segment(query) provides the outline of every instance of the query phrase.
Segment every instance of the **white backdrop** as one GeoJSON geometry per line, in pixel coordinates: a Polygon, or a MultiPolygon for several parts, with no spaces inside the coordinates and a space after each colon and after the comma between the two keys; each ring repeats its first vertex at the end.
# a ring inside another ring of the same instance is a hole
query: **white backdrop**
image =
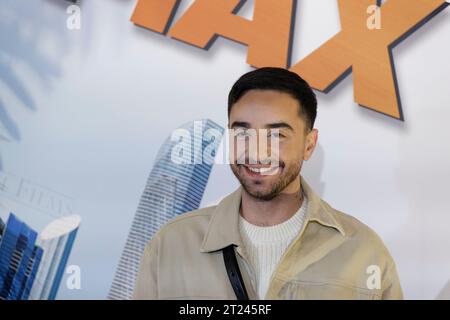
{"type": "MultiPolygon", "coordinates": [[[[179,125],[195,119],[210,118],[225,127],[227,122],[227,93],[238,76],[252,69],[246,64],[246,47],[220,37],[208,52],[135,26],[129,20],[135,4],[135,0],[109,0],[81,1],[81,30],[66,30],[67,4],[57,0],[2,0],[0,12],[1,29],[0,58],[0,136],[1,167],[5,172],[55,191],[71,200],[71,211],[82,216],[82,223],[69,263],[79,265],[82,273],[81,290],[69,290],[63,282],[58,297],[64,299],[105,299],[139,199],[160,144],[179,125]]],[[[303,168],[303,174],[312,186],[333,206],[358,218],[378,232],[390,250],[396,262],[406,298],[436,299],[450,278],[450,198],[447,194],[450,177],[450,125],[450,66],[448,59],[450,52],[450,9],[446,9],[393,50],[405,121],[401,122],[356,105],[353,101],[352,76],[348,77],[328,94],[318,93],[319,106],[316,126],[319,131],[319,146],[312,158],[303,168]]],[[[292,62],[298,61],[340,30],[336,0],[301,0],[298,5],[292,62]]],[[[227,165],[215,165],[201,206],[214,203],[238,185],[227,165]]],[[[51,219],[49,215],[35,213],[23,205],[22,216],[28,215],[30,223],[39,228],[51,219]]],[[[249,1],[239,13],[251,19],[253,1],[249,1]]],[[[176,20],[192,1],[182,1],[176,20]]],[[[4,212],[13,204],[3,204],[4,212]]],[[[12,203],[10,199],[0,198],[4,203],[12,203]]]]}

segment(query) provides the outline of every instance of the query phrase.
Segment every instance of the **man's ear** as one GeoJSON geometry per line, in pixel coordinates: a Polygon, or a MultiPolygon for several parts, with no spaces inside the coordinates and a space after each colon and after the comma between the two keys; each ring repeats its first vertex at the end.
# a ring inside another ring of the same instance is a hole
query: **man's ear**
{"type": "Polygon", "coordinates": [[[303,157],[304,161],[305,161],[309,160],[313,153],[317,144],[318,136],[318,130],[316,129],[312,129],[307,135],[306,137],[304,154],[303,157]]]}

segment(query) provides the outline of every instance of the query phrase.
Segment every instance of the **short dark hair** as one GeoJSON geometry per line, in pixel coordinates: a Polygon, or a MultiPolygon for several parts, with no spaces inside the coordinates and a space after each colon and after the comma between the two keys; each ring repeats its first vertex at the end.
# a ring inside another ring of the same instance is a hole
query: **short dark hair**
{"type": "Polygon", "coordinates": [[[286,69],[273,67],[264,67],[249,72],[241,76],[235,83],[231,89],[228,96],[228,116],[229,118],[232,107],[247,91],[255,89],[270,90],[280,91],[289,94],[298,101],[300,106],[298,115],[303,116],[306,124],[306,128],[312,129],[317,115],[317,100],[315,94],[307,82],[297,74],[286,69]]]}

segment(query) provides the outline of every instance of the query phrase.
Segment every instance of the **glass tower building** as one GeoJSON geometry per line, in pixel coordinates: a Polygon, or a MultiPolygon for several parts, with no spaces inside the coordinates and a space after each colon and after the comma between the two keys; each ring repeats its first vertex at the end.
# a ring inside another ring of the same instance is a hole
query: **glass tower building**
{"type": "Polygon", "coordinates": [[[40,258],[43,250],[35,245],[37,233],[27,225],[18,219],[14,214],[10,214],[6,225],[0,220],[0,300],[14,300],[27,299],[29,291],[35,280],[35,271],[40,264],[40,258]]]}
{"type": "Polygon", "coordinates": [[[2,219],[1,218],[0,216],[0,244],[1,242],[1,241],[4,229],[5,229],[5,225],[2,219]]]}
{"type": "Polygon", "coordinates": [[[126,243],[119,261],[109,294],[108,299],[131,299],[142,253],[146,245],[157,230],[164,224],[179,214],[198,209],[213,165],[215,155],[220,144],[224,129],[213,121],[208,119],[190,122],[180,127],[164,142],[159,151],[149,176],[130,229],[126,243]]]}
{"type": "Polygon", "coordinates": [[[31,288],[31,292],[29,292],[29,299],[34,300],[54,300],[57,294],[74,241],[81,222],[80,216],[76,215],[69,215],[53,221],[43,229],[37,241],[38,245],[44,250],[41,254],[39,269],[30,271],[36,273],[35,282],[31,288]]]}

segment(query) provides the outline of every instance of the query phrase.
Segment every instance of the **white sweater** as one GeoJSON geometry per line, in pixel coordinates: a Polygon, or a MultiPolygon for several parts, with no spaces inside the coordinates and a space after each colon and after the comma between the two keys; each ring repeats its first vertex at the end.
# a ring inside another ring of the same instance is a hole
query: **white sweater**
{"type": "Polygon", "coordinates": [[[271,276],[275,269],[281,257],[293,239],[297,236],[301,229],[305,220],[307,205],[307,198],[303,193],[304,199],[301,208],[290,218],[286,221],[277,225],[266,227],[262,227],[251,224],[240,215],[239,222],[239,227],[245,250],[255,273],[256,279],[256,289],[259,299],[264,299],[268,288],[271,276]]]}

